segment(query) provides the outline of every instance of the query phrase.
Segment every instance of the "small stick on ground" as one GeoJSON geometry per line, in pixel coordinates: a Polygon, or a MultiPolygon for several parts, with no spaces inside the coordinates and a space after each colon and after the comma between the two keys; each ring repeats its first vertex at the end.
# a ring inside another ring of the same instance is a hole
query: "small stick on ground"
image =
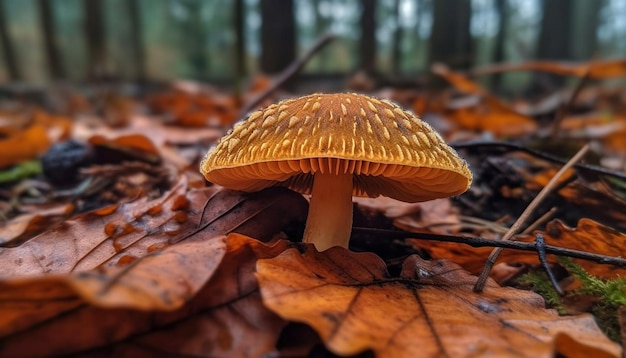
{"type": "MultiPolygon", "coordinates": [[[[521,242],[496,240],[479,237],[444,235],[425,233],[418,233],[399,230],[378,229],[374,228],[353,227],[352,234],[383,239],[409,239],[407,238],[445,242],[451,242],[463,244],[473,247],[496,247],[524,251],[537,252],[537,247],[535,242],[521,242]]],[[[549,245],[545,245],[545,250],[546,254],[569,257],[594,262],[601,264],[608,264],[624,268],[626,268],[626,259],[621,257],[616,257],[582,251],[549,245]]]]}
{"type": "Polygon", "coordinates": [[[538,257],[541,264],[555,290],[559,295],[563,296],[564,292],[560,285],[556,279],[547,260],[546,253],[546,247],[544,238],[542,234],[537,234],[535,237],[535,242],[537,249],[538,257]]]}
{"type": "MultiPolygon", "coordinates": [[[[507,241],[512,239],[514,235],[518,233],[520,228],[543,200],[555,186],[568,169],[572,167],[575,163],[579,161],[588,150],[589,146],[585,145],[580,149],[576,155],[569,160],[555,175],[531,202],[505,235],[502,237],[502,241],[507,241]]],[[[473,288],[474,292],[482,292],[491,271],[503,248],[496,248],[491,252],[479,277],[473,288]]]]}
{"type": "MultiPolygon", "coordinates": [[[[484,148],[502,148],[511,151],[521,151],[529,154],[535,157],[554,163],[563,165],[567,162],[560,158],[546,153],[528,148],[521,145],[509,142],[483,141],[466,141],[468,142],[456,143],[452,143],[451,146],[457,150],[466,149],[478,150],[484,148]]],[[[583,163],[578,163],[573,166],[583,174],[596,175],[602,175],[622,180],[626,180],[626,173],[611,170],[595,165],[583,163]]]]}
{"type": "Polygon", "coordinates": [[[238,118],[242,119],[253,109],[291,78],[300,71],[313,56],[329,43],[337,37],[332,34],[326,34],[317,40],[315,44],[299,59],[295,61],[278,75],[268,88],[260,94],[249,103],[243,107],[239,113],[238,118]]]}
{"type": "Polygon", "coordinates": [[[523,231],[522,230],[522,234],[530,234],[538,227],[549,220],[556,212],[557,211],[556,207],[552,207],[550,210],[545,213],[531,224],[523,231]]]}

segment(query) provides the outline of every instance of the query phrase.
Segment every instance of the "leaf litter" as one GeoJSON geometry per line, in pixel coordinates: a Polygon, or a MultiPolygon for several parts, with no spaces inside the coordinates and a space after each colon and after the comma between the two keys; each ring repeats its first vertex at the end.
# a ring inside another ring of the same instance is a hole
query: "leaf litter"
{"type": "MultiPolygon", "coordinates": [[[[9,225],[0,226],[0,356],[35,356],[76,354],[253,356],[289,354],[279,348],[300,328],[311,327],[318,333],[290,348],[306,356],[320,341],[335,354],[354,354],[369,350],[380,356],[408,356],[446,353],[450,355],[522,354],[528,356],[620,356],[620,348],[605,339],[589,315],[557,316],[537,295],[522,290],[498,286],[491,280],[482,295],[470,291],[475,278],[462,270],[480,271],[487,249],[409,239],[375,246],[380,257],[334,249],[321,254],[283,239],[298,241],[307,210],[306,200],[298,194],[278,189],[247,195],[204,184],[196,169],[199,158],[236,118],[238,100],[206,86],[180,82],[171,91],[147,100],[151,113],[135,113],[138,101],[121,96],[105,97],[106,110],[99,112],[80,94],[69,95],[65,110],[76,118],[58,116],[39,110],[7,114],[0,123],[0,147],[9,149],[1,164],[6,168],[37,157],[55,143],[70,138],[117,153],[111,163],[86,163],[80,171],[88,178],[100,178],[84,188],[58,188],[37,177],[19,190],[0,192],[10,205],[0,205],[0,218],[9,225]],[[435,259],[427,261],[413,255],[416,251],[435,259]],[[91,111],[103,119],[83,116],[91,111]]],[[[528,156],[483,152],[466,148],[477,180],[469,193],[459,198],[432,203],[401,205],[376,199],[355,212],[355,221],[412,231],[497,237],[555,169],[528,156]],[[371,216],[381,211],[384,221],[371,216]]],[[[511,103],[496,97],[468,76],[440,66],[432,69],[455,87],[433,102],[425,93],[380,92],[436,121],[447,138],[474,138],[483,131],[497,137],[546,140],[540,116],[551,116],[569,96],[556,92],[550,103],[523,101],[511,103]]],[[[563,181],[551,204],[560,208],[552,222],[534,232],[543,234],[548,244],[610,255],[623,251],[623,227],[623,203],[619,195],[620,181],[601,176],[582,176],[577,170],[574,179],[563,181]]],[[[588,116],[569,115],[561,121],[563,139],[594,140],[604,154],[601,163],[622,171],[624,115],[611,106],[619,92],[588,85],[571,105],[579,112],[586,108],[588,116]]],[[[506,70],[536,69],[569,75],[603,78],[623,75],[622,60],[584,64],[530,63],[506,70]]],[[[591,275],[608,278],[623,276],[620,268],[576,260],[591,275]]],[[[505,250],[499,261],[537,265],[536,254],[505,250]]],[[[270,86],[266,80],[243,96],[252,96],[270,86]]],[[[374,247],[356,240],[355,246],[364,249],[374,247]]],[[[521,241],[533,240],[533,236],[520,236],[521,241]]]]}

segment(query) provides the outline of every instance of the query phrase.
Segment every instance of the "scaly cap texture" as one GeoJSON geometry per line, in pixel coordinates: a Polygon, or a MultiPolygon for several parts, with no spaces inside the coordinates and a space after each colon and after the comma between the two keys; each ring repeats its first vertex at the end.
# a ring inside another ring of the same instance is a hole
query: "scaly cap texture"
{"type": "Polygon", "coordinates": [[[310,190],[314,173],[353,173],[354,195],[375,197],[382,195],[409,202],[423,201],[459,194],[468,189],[472,176],[465,161],[426,123],[393,103],[363,95],[346,93],[342,94],[315,94],[283,101],[252,113],[208,152],[201,164],[201,170],[207,180],[223,186],[242,191],[257,191],[270,186],[282,185],[307,194],[310,190]]]}

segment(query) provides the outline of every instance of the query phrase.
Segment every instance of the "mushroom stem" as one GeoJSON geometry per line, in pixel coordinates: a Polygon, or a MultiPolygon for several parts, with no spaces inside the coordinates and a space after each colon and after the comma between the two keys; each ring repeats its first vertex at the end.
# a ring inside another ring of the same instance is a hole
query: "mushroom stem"
{"type": "Polygon", "coordinates": [[[351,173],[343,173],[339,174],[323,173],[318,172],[314,176],[314,180],[306,226],[304,234],[303,242],[308,243],[313,243],[318,251],[322,251],[334,246],[340,246],[347,249],[352,226],[352,218],[353,206],[352,202],[353,176],[351,173]]]}

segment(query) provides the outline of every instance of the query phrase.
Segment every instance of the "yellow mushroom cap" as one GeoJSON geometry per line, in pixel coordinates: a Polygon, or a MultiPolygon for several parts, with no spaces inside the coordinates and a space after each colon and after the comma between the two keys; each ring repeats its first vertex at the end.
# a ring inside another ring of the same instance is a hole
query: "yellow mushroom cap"
{"type": "Polygon", "coordinates": [[[472,176],[466,162],[425,122],[391,102],[357,94],[337,94],[315,94],[286,100],[252,113],[243,121],[239,123],[208,152],[201,164],[201,171],[209,181],[232,189],[251,192],[272,186],[281,185],[305,193],[310,193],[314,173],[353,173],[354,195],[375,197],[381,195],[408,202],[423,201],[460,194],[470,187],[472,176]]]}

